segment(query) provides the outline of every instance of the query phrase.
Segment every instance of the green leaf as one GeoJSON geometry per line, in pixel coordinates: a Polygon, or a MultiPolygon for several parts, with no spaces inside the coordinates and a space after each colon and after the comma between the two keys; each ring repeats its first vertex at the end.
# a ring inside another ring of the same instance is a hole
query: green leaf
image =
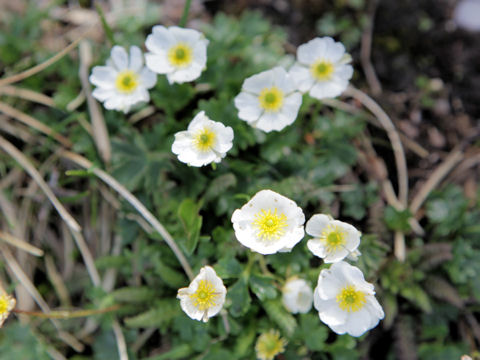
{"type": "Polygon", "coordinates": [[[302,314],[300,318],[300,326],[299,330],[301,340],[304,341],[309,350],[316,351],[320,351],[324,350],[325,346],[325,342],[328,336],[328,331],[326,327],[320,322],[317,315],[309,314],[302,314]]]}
{"type": "Polygon", "coordinates": [[[400,294],[405,298],[409,300],[420,308],[424,311],[428,313],[432,312],[432,306],[429,297],[425,291],[418,285],[414,285],[400,289],[400,294]]]}
{"type": "Polygon", "coordinates": [[[214,267],[214,268],[217,273],[217,275],[223,279],[232,278],[238,278],[242,271],[242,267],[238,261],[233,257],[229,256],[221,259],[218,262],[214,267]]]}
{"type": "Polygon", "coordinates": [[[162,326],[168,325],[172,319],[176,317],[179,314],[180,310],[178,303],[174,298],[170,300],[162,300],[158,302],[155,306],[145,312],[135,316],[131,317],[125,319],[125,323],[128,327],[135,328],[157,327],[162,326]]]}
{"type": "Polygon", "coordinates": [[[244,315],[248,311],[250,306],[251,300],[248,290],[246,281],[242,277],[232,286],[228,290],[227,294],[227,298],[231,303],[230,310],[230,314],[234,317],[238,317],[244,315]]]}
{"type": "Polygon", "coordinates": [[[263,302],[262,304],[268,315],[271,320],[275,322],[282,331],[285,334],[289,337],[291,337],[295,331],[297,327],[297,323],[295,319],[283,306],[279,301],[272,300],[268,300],[263,302]]]}
{"type": "Polygon", "coordinates": [[[156,293],[153,289],[145,286],[136,287],[132,286],[133,287],[126,287],[114,290],[111,294],[115,301],[122,302],[131,302],[135,303],[140,302],[149,302],[155,299],[156,293]]]}
{"type": "Polygon", "coordinates": [[[146,358],[146,359],[143,360],[173,360],[189,358],[193,351],[190,345],[188,344],[181,344],[179,345],[174,347],[168,351],[159,355],[146,358]]]}
{"type": "Polygon", "coordinates": [[[388,206],[385,210],[385,216],[384,214],[385,221],[388,227],[393,230],[398,231],[406,232],[410,230],[410,226],[408,221],[412,216],[411,212],[407,209],[401,211],[397,210],[391,206],[388,206]]]}
{"type": "Polygon", "coordinates": [[[274,284],[274,280],[268,277],[259,275],[251,275],[249,279],[250,288],[261,301],[267,300],[268,299],[272,299],[276,298],[277,294],[277,290],[274,284]]]}
{"type": "Polygon", "coordinates": [[[177,289],[186,285],[187,280],[183,273],[172,268],[162,262],[163,261],[158,260],[155,263],[156,272],[165,283],[173,289],[177,289]]]}
{"type": "Polygon", "coordinates": [[[200,205],[196,203],[191,199],[187,199],[183,200],[179,207],[178,214],[183,226],[185,232],[187,236],[187,241],[185,245],[186,251],[190,254],[192,254],[196,247],[198,243],[200,231],[202,224],[202,218],[199,214],[200,205]]]}

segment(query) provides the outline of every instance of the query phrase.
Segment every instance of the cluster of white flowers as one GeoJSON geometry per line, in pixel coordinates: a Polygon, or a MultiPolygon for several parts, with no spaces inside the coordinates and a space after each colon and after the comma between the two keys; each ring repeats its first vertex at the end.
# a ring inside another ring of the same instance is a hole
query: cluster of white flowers
{"type": "MultiPolygon", "coordinates": [[[[373,285],[365,281],[361,270],[343,261],[346,257],[354,260],[359,256],[360,232],[351,225],[322,214],[313,215],[304,228],[305,216],[302,210],[294,201],[271,190],[260,190],[241,208],[234,211],[231,219],[237,240],[246,247],[263,255],[288,252],[304,238],[305,232],[312,237],[307,243],[308,249],[326,263],[333,263],[329,268],[321,271],[314,292],[306,280],[294,276],[288,279],[283,287],[282,301],[286,309],[293,313],[305,313],[310,311],[313,302],[321,320],[337,333],[359,336],[376,325],[385,315],[375,296],[373,285]]],[[[302,94],[307,93],[317,99],[337,97],[346,89],[354,71],[343,45],[328,37],[314,39],[298,47],[297,61],[288,72],[283,67],[276,67],[244,79],[241,91],[234,99],[239,118],[252,126],[265,132],[279,131],[295,122],[302,102],[302,94]]],[[[170,84],[188,82],[197,79],[206,67],[208,41],[199,31],[177,27],[154,26],[146,41],[145,65],[141,49],[132,45],[129,55],[121,46],[114,46],[105,66],[95,66],[89,80],[98,87],[91,94],[104,104],[105,108],[127,112],[137,103],[150,101],[148,90],[155,86],[157,74],[164,74],[170,84]]],[[[177,132],[171,149],[181,162],[197,167],[220,162],[233,145],[234,131],[220,122],[213,121],[202,111],[193,118],[186,131],[177,132]]],[[[206,321],[220,312],[225,301],[226,289],[212,267],[204,266],[187,288],[178,289],[181,308],[191,319],[206,321]]],[[[271,359],[283,351],[286,343],[276,330],[260,335],[256,345],[257,354],[260,359],[271,359]]],[[[12,298],[4,296],[0,298],[1,322],[15,304],[12,298]]]]}

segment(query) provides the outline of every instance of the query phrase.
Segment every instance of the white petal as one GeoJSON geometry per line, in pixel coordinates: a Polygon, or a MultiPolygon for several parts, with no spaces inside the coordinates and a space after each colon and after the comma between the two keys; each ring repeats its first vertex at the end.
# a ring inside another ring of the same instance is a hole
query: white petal
{"type": "MultiPolygon", "coordinates": [[[[321,301],[320,304],[320,309],[318,309],[321,321],[330,326],[340,325],[345,323],[349,314],[348,312],[341,309],[335,299],[329,299],[331,300],[321,301]]],[[[317,301],[317,305],[319,304],[317,301]]]]}
{"type": "Polygon", "coordinates": [[[353,67],[350,65],[337,65],[335,68],[334,73],[334,77],[337,78],[344,80],[350,80],[353,74],[353,67]]]}
{"type": "Polygon", "coordinates": [[[300,45],[297,50],[297,58],[299,62],[306,65],[310,65],[316,61],[324,56],[327,47],[330,42],[334,40],[328,37],[323,38],[316,38],[311,40],[305,44],[300,45]]]}
{"type": "Polygon", "coordinates": [[[196,65],[203,69],[205,68],[207,60],[207,50],[208,40],[207,40],[203,38],[196,42],[193,49],[193,61],[194,61],[196,65]]]}
{"type": "Polygon", "coordinates": [[[310,91],[310,96],[318,99],[329,98],[334,98],[340,95],[346,89],[348,85],[348,81],[340,80],[342,81],[334,81],[316,82],[313,86],[310,91]]]}
{"type": "Polygon", "coordinates": [[[340,261],[344,259],[348,256],[350,252],[346,249],[342,247],[334,251],[327,252],[326,256],[323,259],[325,263],[335,263],[340,261]]]}
{"type": "Polygon", "coordinates": [[[288,120],[287,126],[293,123],[296,119],[298,114],[299,109],[302,103],[302,95],[298,92],[296,92],[286,97],[285,100],[284,104],[281,109],[281,110],[282,115],[288,120]]]}
{"type": "Polygon", "coordinates": [[[238,117],[243,120],[250,122],[258,120],[263,111],[263,110],[259,105],[258,97],[246,92],[242,92],[234,98],[234,102],[236,107],[239,111],[238,117]]]}
{"type": "MultiPolygon", "coordinates": [[[[359,337],[364,333],[371,328],[372,322],[372,317],[366,307],[365,307],[355,312],[349,313],[348,319],[345,323],[345,328],[348,334],[352,336],[359,337]]],[[[378,324],[378,318],[377,321],[378,324]]]]}
{"type": "Polygon", "coordinates": [[[304,93],[310,90],[313,85],[315,81],[310,72],[308,68],[297,63],[297,64],[293,65],[289,72],[289,73],[295,84],[298,90],[304,93]]]}
{"type": "Polygon", "coordinates": [[[193,131],[200,129],[209,124],[210,119],[206,116],[204,111],[199,111],[201,112],[197,113],[190,123],[188,127],[188,131],[192,132],[193,131]]]}
{"type": "Polygon", "coordinates": [[[96,98],[98,100],[102,102],[108,99],[108,98],[116,96],[116,92],[112,89],[101,88],[97,88],[92,91],[92,96],[96,98]]]}
{"type": "Polygon", "coordinates": [[[141,51],[139,47],[135,46],[131,46],[130,48],[129,69],[137,73],[140,71],[143,65],[143,56],[141,51]]]}
{"type": "Polygon", "coordinates": [[[295,90],[296,89],[294,81],[291,79],[286,70],[282,67],[278,66],[270,70],[273,74],[274,82],[273,80],[273,85],[277,87],[281,90],[282,90],[284,94],[289,94],[295,90]]]}
{"type": "Polygon", "coordinates": [[[151,52],[158,54],[165,55],[168,50],[172,46],[176,43],[176,40],[172,33],[166,28],[160,25],[152,27],[152,34],[148,35],[145,44],[147,49],[151,52]]]}
{"type": "Polygon", "coordinates": [[[318,239],[312,239],[307,241],[307,248],[316,256],[322,258],[324,258],[327,254],[326,248],[323,242],[318,239]]]}
{"type": "Polygon", "coordinates": [[[190,44],[194,44],[198,41],[199,41],[203,34],[193,29],[181,28],[182,27],[172,26],[168,29],[171,34],[172,34],[176,41],[177,42],[181,42],[190,44]]]}
{"type": "Polygon", "coordinates": [[[154,87],[157,81],[157,75],[146,67],[144,67],[141,71],[140,73],[141,85],[147,89],[154,87]]]}
{"type": "Polygon", "coordinates": [[[274,73],[270,70],[268,70],[252,76],[244,80],[242,87],[242,90],[258,95],[263,89],[267,87],[271,87],[274,83],[275,78],[274,77],[274,73]]]}
{"type": "Polygon", "coordinates": [[[145,58],[147,67],[152,71],[159,74],[165,74],[173,72],[175,69],[171,65],[168,60],[166,54],[161,54],[147,53],[146,55],[145,53],[145,58]]]}
{"type": "Polygon", "coordinates": [[[128,55],[126,51],[123,47],[117,45],[112,48],[111,53],[111,59],[116,68],[116,69],[120,71],[125,69],[128,68],[128,55]]]}
{"type": "Polygon", "coordinates": [[[92,69],[92,73],[89,78],[89,81],[94,85],[104,88],[112,89],[115,88],[115,83],[118,72],[112,68],[107,66],[97,66],[92,69]]]}
{"type": "Polygon", "coordinates": [[[335,63],[340,61],[345,53],[345,48],[343,44],[339,42],[333,42],[333,39],[330,43],[330,40],[326,45],[325,54],[324,52],[323,59],[335,63]]]}
{"type": "Polygon", "coordinates": [[[319,237],[321,236],[323,231],[325,230],[332,219],[328,215],[322,214],[314,214],[309,220],[306,225],[306,230],[307,234],[308,234],[315,237],[319,237]]]}
{"type": "Polygon", "coordinates": [[[332,272],[332,268],[335,264],[328,269],[324,269],[320,272],[318,280],[317,288],[318,294],[321,299],[325,300],[330,299],[334,299],[343,288],[348,285],[344,278],[337,276],[337,273],[332,272]]]}
{"type": "Polygon", "coordinates": [[[177,69],[172,72],[167,74],[167,78],[170,84],[171,83],[181,83],[188,82],[192,81],[196,79],[201,76],[202,68],[198,65],[192,62],[192,65],[186,68],[177,69]]]}

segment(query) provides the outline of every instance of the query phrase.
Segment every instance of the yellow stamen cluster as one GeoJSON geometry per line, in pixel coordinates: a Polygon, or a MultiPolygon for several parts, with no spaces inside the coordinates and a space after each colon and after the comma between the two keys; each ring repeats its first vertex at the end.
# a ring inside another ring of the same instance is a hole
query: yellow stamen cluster
{"type": "Polygon", "coordinates": [[[255,215],[255,219],[252,224],[252,225],[258,229],[257,236],[260,240],[267,240],[269,241],[273,239],[276,240],[285,234],[284,228],[288,226],[287,222],[287,218],[285,214],[277,214],[277,209],[275,208],[273,212],[269,209],[266,211],[263,209],[255,215]]]}
{"type": "Polygon", "coordinates": [[[336,298],[336,301],[341,309],[348,312],[355,312],[361,309],[366,303],[366,297],[364,292],[355,289],[355,287],[351,285],[348,285],[340,291],[336,298]]]}
{"type": "Polygon", "coordinates": [[[170,48],[167,55],[169,61],[172,66],[179,67],[184,67],[188,66],[192,62],[193,56],[193,50],[191,46],[187,44],[183,43],[179,43],[174,46],[170,48]]]}
{"type": "Polygon", "coordinates": [[[338,226],[333,226],[329,224],[326,228],[322,233],[319,239],[324,242],[328,253],[336,251],[345,245],[346,239],[345,241],[346,233],[338,226]]]}
{"type": "Polygon", "coordinates": [[[14,308],[16,304],[16,300],[11,296],[7,294],[3,293],[5,294],[0,295],[0,328],[3,324],[3,323],[8,317],[10,313],[14,308]]]}
{"type": "Polygon", "coordinates": [[[313,63],[310,68],[312,75],[316,80],[321,81],[325,81],[330,80],[334,71],[334,67],[332,63],[328,61],[320,60],[313,63]]]}
{"type": "Polygon", "coordinates": [[[203,129],[197,132],[194,136],[194,143],[196,147],[199,151],[204,152],[209,150],[215,145],[217,138],[215,132],[214,132],[208,128],[203,128],[203,129]]]}
{"type": "Polygon", "coordinates": [[[131,93],[136,90],[139,84],[138,75],[134,71],[130,70],[125,70],[118,73],[115,83],[115,85],[117,90],[122,93],[127,94],[131,93]]]}
{"type": "Polygon", "coordinates": [[[215,301],[219,294],[216,291],[215,287],[210,281],[206,280],[200,280],[198,286],[197,290],[193,294],[189,295],[193,302],[193,305],[201,311],[204,311],[217,304],[215,301]]]}
{"type": "Polygon", "coordinates": [[[258,98],[261,106],[265,111],[272,112],[278,111],[282,107],[284,100],[284,95],[282,90],[275,86],[269,88],[264,88],[260,93],[258,98]]]}
{"type": "Polygon", "coordinates": [[[280,337],[280,333],[276,330],[271,329],[269,332],[261,334],[256,343],[255,348],[257,354],[257,358],[261,360],[273,360],[275,356],[285,351],[285,347],[287,343],[286,340],[280,337]]]}

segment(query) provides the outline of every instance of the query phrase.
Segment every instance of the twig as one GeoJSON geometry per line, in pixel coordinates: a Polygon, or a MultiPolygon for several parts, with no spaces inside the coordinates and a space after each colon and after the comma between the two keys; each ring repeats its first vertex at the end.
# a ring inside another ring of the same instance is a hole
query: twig
{"type": "Polygon", "coordinates": [[[44,252],[40,249],[22,240],[17,238],[12,235],[2,231],[0,231],[0,240],[2,240],[10,244],[35,256],[43,256],[44,252]]]}
{"type": "Polygon", "coordinates": [[[37,92],[27,89],[20,88],[12,86],[4,86],[0,88],[0,94],[17,97],[51,107],[55,107],[55,103],[52,98],[41,93],[37,92]]]}
{"type": "Polygon", "coordinates": [[[177,245],[172,237],[164,227],[142,203],[122,185],[112,177],[101,169],[93,167],[93,164],[85,158],[72,152],[64,151],[61,156],[70,160],[84,168],[88,169],[103,181],[117,192],[135,208],[163,238],[167,244],[171,249],[177,258],[190,280],[194,278],[193,272],[187,260],[177,245]]]}
{"type": "Polygon", "coordinates": [[[0,87],[14,83],[22,80],[40,72],[46,68],[53,64],[59,60],[75,48],[82,39],[86,37],[88,33],[92,30],[93,26],[91,26],[78,38],[69,45],[53,56],[42,63],[35,66],[20,73],[10,76],[6,78],[0,79],[0,87]]]}
{"type": "Polygon", "coordinates": [[[71,310],[64,310],[50,311],[47,313],[43,312],[27,311],[18,309],[14,309],[13,312],[20,314],[24,314],[30,316],[43,318],[50,319],[68,319],[85,317],[111,312],[118,310],[122,306],[118,305],[114,305],[109,307],[101,309],[93,309],[71,310]]]}
{"type": "Polygon", "coordinates": [[[64,146],[69,148],[73,145],[68,139],[53,130],[49,127],[44,124],[31,116],[20,111],[6,104],[7,103],[0,102],[0,112],[1,112],[35,129],[40,132],[52,137],[58,141],[64,146]]]}
{"type": "Polygon", "coordinates": [[[405,155],[399,135],[391,119],[379,105],[370,97],[362,91],[351,86],[350,85],[345,93],[351,96],[359,101],[375,115],[387,133],[388,136],[391,143],[395,158],[399,188],[399,200],[405,208],[407,207],[408,197],[408,173],[405,155]]]}
{"type": "Polygon", "coordinates": [[[371,90],[374,95],[378,95],[382,92],[382,88],[380,83],[376,75],[375,70],[372,64],[371,59],[371,53],[373,30],[375,13],[377,8],[378,0],[371,0],[369,4],[368,11],[368,15],[367,23],[361,37],[361,43],[360,58],[361,62],[367,82],[371,90]]]}
{"type": "Polygon", "coordinates": [[[113,324],[113,328],[114,332],[117,342],[118,349],[120,360],[128,360],[128,356],[126,344],[124,335],[118,322],[118,320],[114,320],[113,324]]]}
{"type": "Polygon", "coordinates": [[[436,168],[428,179],[423,185],[413,199],[410,205],[410,211],[415,215],[418,211],[423,203],[431,192],[451,170],[462,160],[463,156],[463,152],[455,148],[447,157],[443,163],[436,168]]]}

